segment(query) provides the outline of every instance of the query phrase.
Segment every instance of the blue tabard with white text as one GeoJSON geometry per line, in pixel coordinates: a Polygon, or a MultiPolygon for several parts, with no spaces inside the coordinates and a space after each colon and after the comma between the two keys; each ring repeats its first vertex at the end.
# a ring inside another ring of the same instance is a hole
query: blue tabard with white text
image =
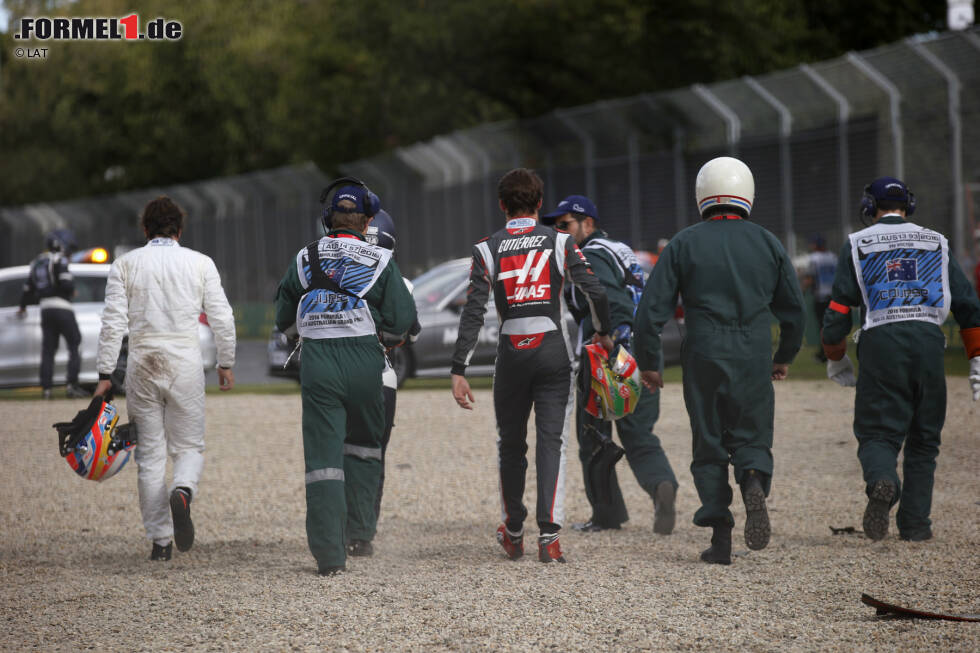
{"type": "Polygon", "coordinates": [[[949,267],[948,240],[941,234],[912,223],[892,224],[879,223],[850,235],[853,264],[867,310],[863,326],[865,330],[885,324],[909,320],[915,320],[943,325],[950,310],[949,267]]]}

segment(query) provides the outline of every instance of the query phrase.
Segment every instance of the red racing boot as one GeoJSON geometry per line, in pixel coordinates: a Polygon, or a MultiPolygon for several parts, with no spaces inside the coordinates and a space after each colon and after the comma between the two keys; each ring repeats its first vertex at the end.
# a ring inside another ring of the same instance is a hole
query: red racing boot
{"type": "Polygon", "coordinates": [[[516,535],[512,534],[507,530],[505,525],[501,524],[496,533],[496,537],[498,542],[503,548],[507,555],[512,560],[516,560],[522,557],[524,552],[523,547],[523,532],[516,535]]]}
{"type": "Polygon", "coordinates": [[[538,539],[538,548],[539,560],[545,563],[556,562],[565,563],[566,561],[561,551],[558,534],[559,533],[541,534],[538,539]]]}

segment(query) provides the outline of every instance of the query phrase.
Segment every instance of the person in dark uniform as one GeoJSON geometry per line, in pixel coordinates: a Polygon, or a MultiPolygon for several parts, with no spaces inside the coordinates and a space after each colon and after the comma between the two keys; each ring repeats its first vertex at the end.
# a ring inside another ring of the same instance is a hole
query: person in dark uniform
{"type": "Polygon", "coordinates": [[[327,235],[301,249],[280,283],[276,300],[276,326],[285,333],[295,325],[304,344],[301,374],[308,542],[320,575],[332,575],[344,570],[347,555],[370,555],[370,547],[347,548],[355,541],[371,543],[378,521],[375,504],[380,479],[385,412],[382,383],[384,344],[402,342],[416,318],[416,305],[389,250],[365,242],[365,233],[375,209],[366,186],[360,181],[343,177],[325,190],[320,200],[330,202],[326,219],[332,219],[327,235]]]}
{"type": "Polygon", "coordinates": [[[748,167],[736,158],[722,157],[706,162],[697,175],[695,193],[702,221],[677,233],[664,250],[646,286],[636,316],[634,339],[637,359],[645,385],[653,391],[662,386],[660,332],[673,313],[680,293],[684,297],[686,332],[682,353],[684,396],[693,434],[693,459],[691,470],[701,503],[693,521],[697,526],[712,527],[711,546],[700,555],[708,563],[730,564],[733,516],[729,508],[732,498],[728,468],[731,463],[746,508],[745,541],[749,549],[763,549],[769,542],[771,530],[765,499],[770,490],[773,466],[774,395],[772,381],[787,378],[789,364],[801,347],[805,321],[804,303],[794,269],[782,245],[773,234],[748,220],[754,198],[754,180],[748,167]],[[774,316],[780,325],[779,344],[773,354],[771,326],[774,316]]]}
{"type": "Polygon", "coordinates": [[[18,313],[19,318],[26,317],[26,307],[33,296],[39,300],[42,337],[40,376],[43,398],[48,399],[52,397],[54,362],[60,339],[64,337],[68,350],[66,395],[70,398],[88,397],[89,393],[79,386],[80,358],[79,351],[81,336],[71,302],[74,292],[74,280],[69,268],[68,257],[74,244],[74,238],[70,231],[59,228],[46,237],[46,251],[40,254],[31,264],[28,278],[24,285],[18,313]]]}
{"type": "MultiPolygon", "coordinates": [[[[612,239],[599,226],[598,213],[594,204],[586,196],[572,195],[561,201],[555,211],[541,216],[541,223],[572,235],[604,288],[609,302],[614,344],[633,350],[631,334],[635,310],[644,286],[643,272],[632,249],[623,243],[612,239]]],[[[675,519],[676,478],[659,439],[652,431],[659,414],[659,395],[645,388],[635,411],[616,421],[616,428],[628,462],[640,485],[653,500],[655,511],[653,530],[665,536],[673,531],[675,519]]],[[[629,518],[614,467],[609,476],[608,488],[594,488],[590,467],[596,454],[596,433],[607,439],[611,436],[612,423],[592,416],[585,411],[584,398],[580,394],[576,412],[579,457],[583,466],[586,495],[592,508],[592,515],[586,523],[572,525],[578,530],[589,532],[620,528],[629,518]],[[596,497],[607,494],[608,501],[599,502],[596,497]]],[[[580,326],[581,342],[591,339],[595,332],[583,296],[573,289],[569,305],[580,326]]],[[[578,371],[587,375],[588,367],[583,365],[578,371]]]]}
{"type": "MultiPolygon", "coordinates": [[[[829,304],[837,259],[835,255],[827,250],[826,241],[823,236],[818,234],[811,238],[811,251],[807,257],[807,270],[803,278],[802,289],[805,293],[808,289],[812,293],[814,313],[818,330],[823,322],[824,315],[829,304]]],[[[827,359],[822,347],[818,347],[815,357],[818,362],[825,363],[827,359]]]]}
{"type": "MultiPolygon", "coordinates": [[[[382,376],[385,411],[385,426],[381,443],[382,463],[375,509],[376,516],[380,517],[385,475],[386,454],[393,427],[396,409],[398,380],[396,372],[391,363],[397,351],[393,348],[386,353],[386,363],[382,376]]],[[[365,234],[367,243],[391,250],[394,257],[397,238],[397,231],[393,220],[387,211],[379,209],[372,219],[365,234]]],[[[407,335],[407,342],[416,342],[422,327],[416,318],[407,335]]],[[[370,548],[369,543],[357,541],[349,544],[349,552],[356,552],[360,549],[370,548]]],[[[403,279],[410,293],[414,288],[410,280],[403,279]]]]}
{"type": "Polygon", "coordinates": [[[493,393],[498,435],[498,455],[503,521],[497,531],[498,541],[512,560],[523,556],[523,523],[528,513],[523,501],[527,460],[527,421],[533,406],[538,437],[536,442],[538,553],[540,562],[565,561],[558,539],[564,516],[565,466],[569,421],[574,404],[573,349],[562,315],[565,309],[563,292],[566,276],[583,291],[590,308],[599,344],[611,352],[609,309],[605,293],[573,238],[537,223],[544,184],[534,171],[517,168],[504,175],[498,185],[499,204],[507,219],[505,227],[474,245],[467,300],[462,313],[452,364],[453,399],[464,409],[472,409],[474,397],[464,375],[484,321],[486,303],[492,290],[500,324],[493,393]]]}
{"type": "Polygon", "coordinates": [[[881,540],[888,534],[890,508],[898,502],[896,522],[902,540],[921,541],[932,538],[930,514],[936,464],[946,411],[946,387],[943,357],[946,344],[942,326],[951,311],[957,321],[970,365],[969,381],[974,402],[980,398],[980,304],[959,264],[950,254],[948,240],[941,234],[906,220],[915,210],[915,197],[901,180],[883,176],[866,187],[861,206],[863,218],[872,220],[871,226],[850,235],[839,256],[829,309],[825,315],[821,339],[828,358],[828,377],[843,386],[856,386],[854,428],[868,499],[863,519],[864,532],[871,540],[881,540]],[[851,307],[860,306],[861,324],[858,341],[859,375],[855,381],[853,367],[846,353],[846,338],[852,326],[851,307]],[[897,474],[897,458],[904,445],[904,486],[897,474]]]}

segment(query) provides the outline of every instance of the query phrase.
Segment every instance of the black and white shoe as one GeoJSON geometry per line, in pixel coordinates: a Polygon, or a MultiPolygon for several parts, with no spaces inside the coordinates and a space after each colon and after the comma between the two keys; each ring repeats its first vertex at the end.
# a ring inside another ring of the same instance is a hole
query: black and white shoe
{"type": "Polygon", "coordinates": [[[173,490],[170,496],[170,501],[174,530],[174,538],[178,551],[184,552],[189,550],[192,546],[194,541],[194,528],[190,513],[191,493],[184,488],[178,487],[173,490]]]}
{"type": "Polygon", "coordinates": [[[66,396],[69,398],[90,398],[92,395],[76,384],[70,384],[66,386],[66,396]]]}
{"type": "Polygon", "coordinates": [[[622,526],[603,526],[590,519],[588,522],[574,523],[572,525],[572,529],[581,532],[588,533],[599,532],[607,530],[619,530],[622,526]]]}

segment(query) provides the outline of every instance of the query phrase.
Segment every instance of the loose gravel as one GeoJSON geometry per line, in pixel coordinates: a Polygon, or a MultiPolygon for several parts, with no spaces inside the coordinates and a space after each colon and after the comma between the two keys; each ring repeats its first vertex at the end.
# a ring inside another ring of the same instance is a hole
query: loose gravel
{"type": "MultiPolygon", "coordinates": [[[[748,552],[743,540],[744,511],[736,489],[735,563],[727,568],[698,561],[711,533],[690,523],[698,502],[689,471],[691,435],[679,384],[663,389],[662,418],[656,427],[680,481],[677,529],[668,538],[652,534],[653,505],[622,462],[618,470],[632,518],[620,531],[584,535],[566,527],[561,540],[569,564],[540,564],[535,557],[533,441],[528,476],[528,556],[509,562],[493,539],[499,521],[492,405],[489,391],[478,391],[474,412],[458,410],[447,391],[402,391],[388,460],[386,492],[374,557],[348,560],[348,573],[321,579],[306,544],[299,395],[208,395],[207,463],[193,510],[197,538],[193,549],[167,563],[151,562],[138,511],[135,463],[101,485],[79,479],[58,456],[53,422],[71,418],[84,401],[0,401],[0,433],[6,469],[0,476],[0,650],[25,650],[571,650],[980,650],[980,623],[883,619],[858,600],[863,591],[888,601],[935,610],[980,613],[980,404],[970,401],[964,378],[949,378],[949,405],[933,501],[934,540],[923,543],[900,542],[893,522],[885,540],[873,543],[860,534],[865,497],[851,426],[854,392],[826,382],[790,381],[776,384],[776,473],[768,503],[774,532],[766,550],[748,552]],[[856,527],[856,534],[833,535],[829,527],[856,527]]],[[[568,450],[568,522],[589,516],[574,436],[568,450]]]]}

